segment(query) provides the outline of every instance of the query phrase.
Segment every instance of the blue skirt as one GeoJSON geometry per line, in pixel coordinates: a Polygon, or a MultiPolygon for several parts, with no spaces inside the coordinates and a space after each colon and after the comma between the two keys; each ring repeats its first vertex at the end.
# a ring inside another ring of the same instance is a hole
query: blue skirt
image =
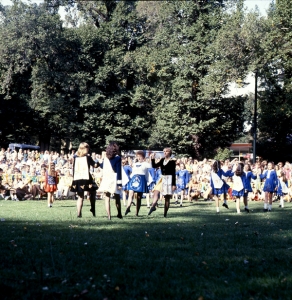
{"type": "Polygon", "coordinates": [[[133,175],[133,176],[130,180],[127,185],[127,190],[131,190],[135,192],[144,193],[149,193],[148,186],[147,188],[147,183],[145,175],[135,174],[137,175],[133,175]]]}
{"type": "Polygon", "coordinates": [[[243,197],[245,193],[244,194],[244,189],[240,190],[242,191],[238,191],[232,190],[232,196],[239,197],[243,197]]]}
{"type": "Polygon", "coordinates": [[[223,184],[221,188],[220,189],[216,189],[216,188],[212,186],[212,195],[216,195],[218,196],[222,194],[226,194],[228,193],[228,189],[231,187],[224,181],[223,180],[223,184]]]}

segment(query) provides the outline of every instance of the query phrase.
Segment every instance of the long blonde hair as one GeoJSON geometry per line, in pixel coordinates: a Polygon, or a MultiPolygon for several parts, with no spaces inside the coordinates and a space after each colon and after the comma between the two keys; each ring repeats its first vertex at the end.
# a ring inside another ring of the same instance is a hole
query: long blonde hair
{"type": "Polygon", "coordinates": [[[89,151],[90,148],[88,144],[84,142],[83,142],[81,143],[80,143],[79,147],[76,153],[77,156],[82,157],[87,155],[89,151]]]}

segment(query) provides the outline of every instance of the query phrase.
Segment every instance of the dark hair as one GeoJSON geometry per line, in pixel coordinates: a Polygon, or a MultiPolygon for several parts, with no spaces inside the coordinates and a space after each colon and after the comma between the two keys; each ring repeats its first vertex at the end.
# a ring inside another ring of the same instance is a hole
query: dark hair
{"type": "Polygon", "coordinates": [[[144,151],[140,150],[139,149],[136,153],[136,156],[139,155],[143,157],[144,158],[145,158],[145,154],[144,151]]]}
{"type": "Polygon", "coordinates": [[[250,164],[246,163],[248,164],[245,164],[245,166],[248,166],[248,171],[251,171],[251,167],[250,164]]]}
{"type": "Polygon", "coordinates": [[[213,164],[212,168],[215,173],[217,173],[221,168],[221,162],[217,160],[215,160],[215,162],[213,164]]]}
{"type": "Polygon", "coordinates": [[[240,176],[243,174],[243,170],[244,166],[243,163],[238,163],[235,173],[235,175],[240,176]]]}
{"type": "Polygon", "coordinates": [[[282,179],[283,177],[283,182],[286,183],[287,183],[288,179],[287,181],[286,173],[282,171],[281,174],[280,172],[282,179]]]}
{"type": "Polygon", "coordinates": [[[111,159],[115,157],[115,156],[120,154],[119,151],[119,147],[117,143],[115,142],[109,142],[111,143],[107,146],[106,151],[106,157],[109,159],[111,159]]]}

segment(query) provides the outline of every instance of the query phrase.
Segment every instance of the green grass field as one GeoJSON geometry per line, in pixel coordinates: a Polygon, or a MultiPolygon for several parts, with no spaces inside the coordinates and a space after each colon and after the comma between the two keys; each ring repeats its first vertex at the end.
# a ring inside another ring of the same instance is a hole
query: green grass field
{"type": "Polygon", "coordinates": [[[103,200],[97,200],[97,217],[93,218],[89,210],[89,201],[85,201],[82,219],[76,219],[75,201],[67,200],[55,202],[53,208],[48,208],[45,200],[16,202],[1,200],[0,205],[0,238],[1,244],[0,299],[192,299],[292,299],[292,236],[291,232],[292,216],[292,204],[288,203],[284,209],[279,208],[276,202],[271,213],[262,213],[263,203],[250,202],[251,213],[236,214],[235,203],[229,203],[229,210],[222,207],[220,215],[216,215],[214,202],[203,202],[187,203],[181,208],[172,204],[167,218],[163,218],[163,209],[159,208],[151,216],[147,216],[148,210],[144,202],[140,212],[141,217],[135,217],[135,207],[132,207],[130,214],[121,220],[115,217],[117,213],[112,200],[112,221],[107,220],[103,200]]]}

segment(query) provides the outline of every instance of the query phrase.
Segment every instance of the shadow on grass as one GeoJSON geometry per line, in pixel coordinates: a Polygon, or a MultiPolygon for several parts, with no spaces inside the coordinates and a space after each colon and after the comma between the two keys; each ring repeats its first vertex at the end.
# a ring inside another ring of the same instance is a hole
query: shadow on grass
{"type": "MultiPolygon", "coordinates": [[[[135,207],[131,208],[131,213],[121,220],[113,217],[112,221],[108,221],[105,216],[103,202],[97,202],[97,218],[90,217],[89,204],[85,203],[82,220],[75,217],[75,208],[64,205],[76,202],[67,200],[55,202],[53,209],[49,209],[45,206],[46,202],[6,203],[1,207],[0,238],[1,244],[1,299],[69,299],[73,298],[96,299],[184,299],[197,299],[201,296],[206,299],[291,299],[292,288],[290,270],[292,259],[291,251],[292,243],[290,227],[291,208],[274,211],[270,214],[265,214],[260,211],[260,205],[255,206],[254,213],[235,215],[233,206],[230,210],[222,210],[221,214],[216,216],[214,206],[200,203],[169,211],[169,218],[163,218],[163,208],[159,208],[149,218],[147,214],[148,210],[144,205],[141,209],[141,217],[135,217],[135,207]]],[[[117,212],[112,204],[113,216],[117,212]]]]}

